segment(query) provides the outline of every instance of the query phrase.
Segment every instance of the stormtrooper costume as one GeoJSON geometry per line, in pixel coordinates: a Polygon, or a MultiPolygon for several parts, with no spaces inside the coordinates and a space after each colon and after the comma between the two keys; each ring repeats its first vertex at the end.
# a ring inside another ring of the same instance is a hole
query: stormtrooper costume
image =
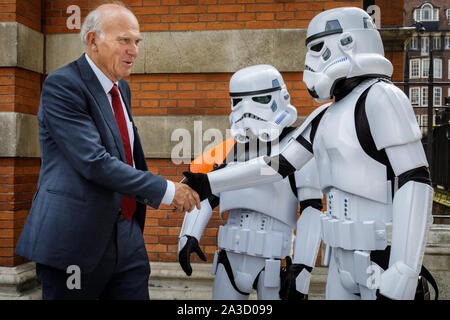
{"type": "MultiPolygon", "coordinates": [[[[297,228],[297,237],[294,247],[294,265],[302,265],[304,270],[298,282],[301,292],[296,298],[307,298],[309,286],[310,273],[315,264],[320,243],[321,214],[323,194],[321,193],[314,158],[300,171],[296,171],[277,182],[236,190],[218,192],[202,201],[200,211],[196,208],[186,214],[180,234],[178,257],[181,266],[187,275],[191,275],[190,254],[195,251],[203,261],[205,257],[198,244],[203,231],[211,216],[213,208],[220,203],[220,214],[228,210],[228,218],[226,224],[219,227],[218,238],[219,249],[215,254],[212,271],[215,276],[213,288],[213,299],[247,299],[254,288],[257,290],[258,299],[280,299],[280,275],[281,259],[291,255],[293,230],[297,228]],[[301,218],[297,221],[297,211],[300,200],[301,218]]],[[[216,158],[215,171],[221,171],[262,155],[270,156],[279,153],[280,148],[284,148],[295,132],[295,128],[289,126],[293,124],[297,117],[296,109],[290,103],[290,97],[281,75],[274,67],[267,65],[256,65],[239,70],[230,79],[230,91],[232,110],[230,115],[231,133],[234,144],[227,153],[224,162],[216,158]]],[[[191,164],[191,171],[197,171],[196,166],[206,158],[202,156],[191,164]]]]}
{"type": "Polygon", "coordinates": [[[405,94],[388,80],[392,73],[393,67],[385,57],[381,38],[369,15],[359,8],[338,8],[322,12],[313,18],[308,27],[306,43],[307,49],[303,79],[313,97],[320,102],[335,98],[334,102],[317,108],[296,131],[291,140],[278,156],[264,156],[253,159],[244,164],[211,172],[206,175],[186,173],[188,184],[198,191],[201,198],[211,193],[216,193],[268,183],[275,183],[305,165],[314,157],[318,171],[321,188],[327,199],[327,212],[321,215],[323,240],[327,245],[327,257],[330,262],[326,290],[326,299],[373,299],[379,298],[401,299],[414,299],[418,283],[429,226],[432,222],[431,214],[433,194],[430,181],[427,162],[421,142],[421,134],[408,98],[405,94]],[[389,247],[386,226],[392,222],[392,239],[389,247]],[[271,173],[262,175],[261,170],[271,173]]]}

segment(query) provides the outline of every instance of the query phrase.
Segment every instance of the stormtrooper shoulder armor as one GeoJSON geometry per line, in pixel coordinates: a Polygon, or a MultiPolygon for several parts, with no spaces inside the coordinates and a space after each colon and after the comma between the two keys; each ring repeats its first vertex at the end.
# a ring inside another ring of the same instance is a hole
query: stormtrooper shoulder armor
{"type": "Polygon", "coordinates": [[[301,168],[311,159],[312,153],[312,145],[310,137],[311,133],[312,122],[325,110],[332,104],[328,103],[322,105],[314,110],[306,119],[300,126],[298,129],[296,129],[290,140],[285,147],[281,150],[281,154],[287,161],[290,165],[297,169],[301,168]]]}
{"type": "Polygon", "coordinates": [[[389,147],[411,143],[421,139],[421,133],[414,115],[413,109],[407,96],[398,88],[394,85],[384,81],[380,81],[372,86],[368,92],[365,104],[365,109],[371,133],[378,151],[379,150],[389,147]]]}
{"type": "Polygon", "coordinates": [[[316,164],[313,157],[301,170],[297,170],[294,175],[295,175],[296,188],[298,189],[298,197],[299,201],[311,199],[322,199],[323,195],[320,189],[320,186],[316,164]]]}
{"type": "Polygon", "coordinates": [[[292,136],[292,140],[293,139],[299,140],[299,136],[300,136],[304,137],[310,144],[310,141],[311,125],[316,118],[332,104],[331,102],[329,103],[325,103],[318,107],[309,115],[307,117],[301,125],[297,128],[292,136]]]}

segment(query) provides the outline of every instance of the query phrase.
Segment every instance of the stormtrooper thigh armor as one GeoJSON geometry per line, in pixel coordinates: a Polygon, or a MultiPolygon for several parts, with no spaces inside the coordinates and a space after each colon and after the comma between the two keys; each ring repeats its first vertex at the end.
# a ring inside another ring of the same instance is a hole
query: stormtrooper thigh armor
{"type": "MultiPolygon", "coordinates": [[[[227,273],[224,263],[220,263],[216,257],[212,272],[216,274],[213,290],[213,299],[247,299],[257,280],[258,299],[279,299],[278,292],[280,288],[280,259],[290,253],[292,232],[293,228],[274,218],[254,211],[237,209],[229,211],[229,216],[226,225],[220,227],[219,231],[218,244],[225,252],[231,268],[232,276],[227,273]],[[231,277],[234,281],[236,288],[229,290],[231,277]]],[[[220,251],[216,251],[217,257],[220,251]]]]}

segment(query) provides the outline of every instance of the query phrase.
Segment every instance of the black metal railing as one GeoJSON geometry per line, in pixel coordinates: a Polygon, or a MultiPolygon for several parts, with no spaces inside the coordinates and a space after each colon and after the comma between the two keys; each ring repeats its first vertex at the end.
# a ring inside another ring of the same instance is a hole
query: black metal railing
{"type": "Polygon", "coordinates": [[[441,186],[448,190],[450,187],[450,124],[449,123],[433,127],[432,151],[432,155],[431,159],[432,163],[432,181],[433,185],[441,186]]]}

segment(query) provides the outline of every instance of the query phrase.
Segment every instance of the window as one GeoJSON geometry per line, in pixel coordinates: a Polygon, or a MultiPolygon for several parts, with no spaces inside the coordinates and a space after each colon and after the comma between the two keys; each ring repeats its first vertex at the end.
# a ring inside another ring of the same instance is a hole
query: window
{"type": "Polygon", "coordinates": [[[433,9],[431,5],[429,4],[425,4],[422,6],[421,13],[421,21],[431,21],[432,19],[432,11],[433,9]]]}
{"type": "Polygon", "coordinates": [[[450,79],[450,58],[448,61],[448,79],[450,79]]]}
{"type": "Polygon", "coordinates": [[[442,59],[433,59],[434,63],[433,68],[434,78],[438,78],[441,79],[442,77],[442,59]]]}
{"type": "Polygon", "coordinates": [[[433,105],[436,106],[442,106],[442,88],[440,87],[434,87],[433,101],[433,105]]]}
{"type": "Polygon", "coordinates": [[[427,107],[428,105],[428,87],[421,87],[421,106],[423,107],[427,107]]]}
{"type": "MultiPolygon", "coordinates": [[[[427,107],[428,105],[428,87],[411,87],[409,92],[409,96],[411,104],[414,107],[427,107]]],[[[433,106],[438,107],[442,106],[442,88],[440,87],[434,87],[433,90],[433,106]]],[[[450,93],[450,89],[448,89],[449,91],[449,95],[450,93]]]]}
{"type": "Polygon", "coordinates": [[[417,122],[420,127],[420,122],[421,116],[419,115],[415,115],[416,119],[417,122]]]}
{"type": "Polygon", "coordinates": [[[425,114],[418,114],[420,115],[416,115],[416,119],[419,126],[423,135],[426,134],[427,130],[427,117],[429,117],[425,114]]]}
{"type": "Polygon", "coordinates": [[[410,88],[410,94],[409,94],[411,105],[417,107],[420,105],[420,88],[418,87],[412,87],[414,88],[410,88]]]}
{"type": "Polygon", "coordinates": [[[439,9],[433,9],[433,19],[431,20],[435,21],[439,21],[439,9]]]}
{"type": "Polygon", "coordinates": [[[420,115],[415,115],[416,117],[417,122],[420,127],[423,127],[425,123],[424,118],[427,115],[422,115],[418,114],[420,115]]]}
{"type": "MultiPolygon", "coordinates": [[[[418,48],[418,37],[414,36],[413,36],[410,41],[410,49],[413,50],[417,50],[418,48]]],[[[450,36],[449,38],[449,45],[450,43],[450,36]]]]}
{"type": "Polygon", "coordinates": [[[429,59],[422,59],[422,69],[421,67],[422,72],[421,77],[424,78],[428,78],[429,76],[429,59]]]}
{"type": "Polygon", "coordinates": [[[433,37],[433,49],[436,50],[440,50],[441,48],[441,37],[437,36],[438,37],[433,37]]]}
{"type": "Polygon", "coordinates": [[[411,59],[410,62],[410,78],[412,79],[421,77],[420,76],[420,59],[411,59]]]}
{"type": "Polygon", "coordinates": [[[426,3],[419,9],[415,9],[413,12],[413,17],[415,21],[439,21],[439,9],[437,8],[433,8],[432,4],[426,3]]]}
{"type": "Polygon", "coordinates": [[[421,40],[421,54],[424,55],[428,55],[429,51],[429,40],[431,40],[427,37],[422,37],[421,40]]]}
{"type": "Polygon", "coordinates": [[[419,9],[415,9],[413,12],[413,17],[414,21],[420,21],[420,16],[421,10],[419,9]]]}
{"type": "Polygon", "coordinates": [[[445,46],[444,44],[444,49],[449,50],[450,50],[450,37],[448,36],[446,37],[445,38],[445,42],[444,40],[445,46]]]}
{"type": "Polygon", "coordinates": [[[447,21],[448,19],[448,24],[450,24],[450,9],[447,9],[446,11],[447,21]]]}

